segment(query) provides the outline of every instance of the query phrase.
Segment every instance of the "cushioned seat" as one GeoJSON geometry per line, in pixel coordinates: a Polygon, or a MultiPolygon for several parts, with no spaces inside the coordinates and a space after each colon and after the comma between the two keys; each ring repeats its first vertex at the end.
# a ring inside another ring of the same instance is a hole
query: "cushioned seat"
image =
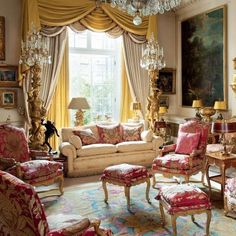
{"type": "Polygon", "coordinates": [[[161,188],[156,198],[159,201],[160,205],[161,216],[163,225],[165,224],[165,219],[163,206],[171,216],[172,220],[172,224],[174,235],[177,235],[176,222],[176,217],[186,215],[191,215],[194,222],[193,214],[200,214],[205,212],[207,215],[206,235],[209,235],[209,228],[211,217],[211,204],[208,195],[201,190],[197,187],[193,185],[189,184],[182,184],[178,185],[174,185],[161,188]]]}
{"type": "Polygon", "coordinates": [[[119,152],[125,152],[138,151],[142,151],[149,150],[153,148],[153,146],[152,142],[148,142],[148,143],[144,141],[131,141],[127,142],[123,142],[119,143],[116,145],[118,153],[119,152]]]}
{"type": "Polygon", "coordinates": [[[108,182],[116,185],[120,185],[125,187],[125,195],[127,199],[128,210],[130,207],[130,187],[136,185],[146,182],[147,183],[146,194],[146,198],[149,203],[150,178],[150,175],[146,167],[138,165],[134,165],[128,164],[124,163],[126,164],[121,164],[112,166],[105,168],[101,177],[102,182],[105,195],[105,201],[107,204],[108,198],[108,194],[106,184],[108,182]]]}

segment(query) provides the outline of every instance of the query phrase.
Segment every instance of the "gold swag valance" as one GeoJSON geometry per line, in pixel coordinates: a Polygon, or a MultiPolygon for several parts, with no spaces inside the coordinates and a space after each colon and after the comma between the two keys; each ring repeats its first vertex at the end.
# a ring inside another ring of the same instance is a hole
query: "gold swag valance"
{"type": "Polygon", "coordinates": [[[87,28],[91,30],[101,32],[105,32],[110,30],[118,26],[126,32],[142,36],[146,36],[147,39],[152,31],[156,37],[157,35],[157,16],[143,17],[143,21],[141,25],[135,26],[132,21],[133,17],[124,12],[121,11],[116,8],[112,8],[109,3],[98,3],[94,0],[23,0],[23,18],[22,37],[25,38],[26,34],[30,28],[32,23],[36,26],[37,30],[41,30],[41,25],[50,26],[62,26],[69,25],[78,21],[87,28]]]}

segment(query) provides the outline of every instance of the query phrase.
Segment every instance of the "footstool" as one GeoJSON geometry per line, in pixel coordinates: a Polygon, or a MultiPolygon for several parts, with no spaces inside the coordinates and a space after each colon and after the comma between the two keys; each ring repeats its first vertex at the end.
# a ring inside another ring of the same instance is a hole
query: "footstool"
{"type": "Polygon", "coordinates": [[[134,165],[128,164],[124,163],[126,164],[121,164],[112,166],[105,168],[101,177],[103,187],[105,196],[104,200],[107,204],[108,200],[108,193],[106,183],[110,183],[115,185],[124,186],[125,195],[127,200],[127,206],[129,210],[130,208],[130,187],[133,186],[146,182],[147,183],[146,190],[146,198],[149,203],[150,203],[149,195],[150,185],[150,178],[151,176],[146,167],[138,165],[134,165]]]}
{"type": "Polygon", "coordinates": [[[164,207],[171,216],[172,226],[173,230],[173,234],[176,236],[177,234],[176,223],[176,219],[178,216],[191,215],[192,221],[195,222],[194,214],[200,214],[205,212],[207,214],[206,229],[206,235],[209,236],[209,229],[211,218],[211,204],[208,195],[201,190],[197,187],[188,183],[189,184],[183,184],[167,186],[161,188],[156,198],[159,202],[160,208],[161,218],[163,226],[165,225],[164,207]]]}

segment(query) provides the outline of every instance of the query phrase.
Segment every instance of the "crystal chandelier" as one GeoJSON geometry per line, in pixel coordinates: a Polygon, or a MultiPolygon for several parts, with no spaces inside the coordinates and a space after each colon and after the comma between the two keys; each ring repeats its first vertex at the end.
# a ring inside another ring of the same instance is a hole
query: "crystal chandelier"
{"type": "Polygon", "coordinates": [[[165,67],[165,63],[163,49],[155,39],[153,34],[151,34],[151,36],[149,40],[145,49],[142,53],[142,57],[140,61],[140,63],[141,67],[147,70],[148,70],[148,74],[150,79],[150,95],[147,99],[148,101],[146,117],[149,123],[149,127],[155,134],[156,130],[156,124],[159,120],[159,109],[160,107],[159,98],[162,93],[161,89],[159,87],[158,89],[157,80],[158,80],[159,72],[158,71],[165,67]]]}
{"type": "Polygon", "coordinates": [[[160,47],[159,43],[154,38],[153,34],[151,34],[151,36],[148,42],[145,50],[143,51],[142,56],[140,63],[141,67],[146,69],[147,70],[160,70],[165,67],[166,64],[164,58],[163,47],[160,47]]]}
{"type": "Polygon", "coordinates": [[[21,64],[25,64],[30,67],[35,66],[33,65],[38,64],[40,65],[45,63],[46,64],[50,64],[51,62],[51,56],[49,56],[48,47],[48,40],[47,42],[43,42],[41,33],[37,32],[35,27],[36,26],[32,25],[31,29],[32,30],[27,33],[26,41],[21,43],[21,54],[19,62],[21,64]]]}
{"type": "Polygon", "coordinates": [[[124,11],[125,11],[130,15],[134,17],[133,20],[134,25],[139,25],[143,22],[142,21],[141,17],[144,16],[154,15],[159,13],[162,14],[166,11],[170,11],[170,10],[179,6],[181,2],[181,0],[111,0],[111,6],[114,7],[118,7],[119,10],[124,11]]]}

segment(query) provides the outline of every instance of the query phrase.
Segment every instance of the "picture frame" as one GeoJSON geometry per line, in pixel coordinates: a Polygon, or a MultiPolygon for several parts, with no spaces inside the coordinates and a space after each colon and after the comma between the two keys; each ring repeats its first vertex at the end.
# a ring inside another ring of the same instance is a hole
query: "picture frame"
{"type": "Polygon", "coordinates": [[[175,94],[176,92],[176,70],[172,68],[163,68],[163,69],[159,71],[159,74],[157,82],[157,87],[162,90],[162,94],[175,94]]]}
{"type": "Polygon", "coordinates": [[[223,5],[192,17],[181,22],[181,64],[182,92],[182,106],[192,106],[193,100],[200,99],[203,101],[203,105],[206,106],[213,107],[215,100],[222,100],[227,101],[227,80],[226,60],[227,44],[226,36],[227,30],[227,10],[226,5],[223,5]]]}
{"type": "Polygon", "coordinates": [[[0,87],[18,87],[18,66],[4,65],[0,65],[0,87]]]}
{"type": "Polygon", "coordinates": [[[4,89],[0,90],[0,106],[3,108],[16,108],[17,106],[17,90],[11,89],[4,89]]]}
{"type": "Polygon", "coordinates": [[[159,107],[165,107],[169,108],[169,97],[167,96],[160,96],[159,99],[159,107]]]}
{"type": "Polygon", "coordinates": [[[5,18],[4,16],[0,16],[0,60],[3,60],[4,62],[5,58],[5,18]]]}

